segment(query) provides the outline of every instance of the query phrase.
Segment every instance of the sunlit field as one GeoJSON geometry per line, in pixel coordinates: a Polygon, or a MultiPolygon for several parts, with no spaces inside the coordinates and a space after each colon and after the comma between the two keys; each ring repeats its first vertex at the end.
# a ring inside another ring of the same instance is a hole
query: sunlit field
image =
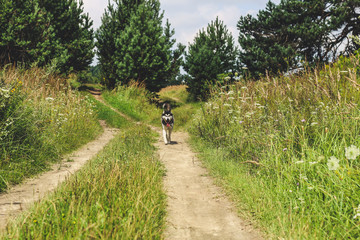
{"type": "Polygon", "coordinates": [[[359,61],[357,57],[343,59],[333,66],[328,66],[315,72],[307,71],[300,75],[293,75],[274,78],[265,77],[259,81],[237,82],[231,85],[215,87],[210,100],[204,106],[197,116],[191,129],[192,134],[204,144],[194,144],[204,151],[203,159],[215,175],[220,176],[224,185],[238,201],[242,209],[246,209],[271,235],[284,237],[288,239],[355,239],[360,237],[360,201],[358,197],[360,193],[359,183],[360,127],[359,119],[360,113],[358,106],[360,101],[358,69],[359,61]]]}

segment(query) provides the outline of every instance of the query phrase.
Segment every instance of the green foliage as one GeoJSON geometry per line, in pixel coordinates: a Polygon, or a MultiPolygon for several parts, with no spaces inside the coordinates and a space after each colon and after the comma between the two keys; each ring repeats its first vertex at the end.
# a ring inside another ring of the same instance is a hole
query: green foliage
{"type": "Polygon", "coordinates": [[[51,26],[47,27],[48,21],[44,15],[37,2],[33,1],[25,1],[1,0],[0,7],[0,62],[1,66],[10,63],[30,63],[38,61],[43,64],[51,58],[51,47],[50,43],[54,40],[51,26]],[[43,51],[40,57],[39,51],[43,51]]]}
{"type": "Polygon", "coordinates": [[[0,6],[0,67],[9,63],[28,66],[34,65],[43,66],[50,65],[58,71],[62,73],[85,70],[91,62],[94,55],[93,50],[94,45],[92,23],[87,15],[83,14],[82,1],[70,0],[53,1],[47,0],[19,1],[15,0],[2,0],[0,6]]]}
{"type": "Polygon", "coordinates": [[[9,185],[19,183],[25,177],[36,173],[45,169],[47,165],[47,161],[52,161],[57,157],[57,153],[55,149],[51,149],[49,145],[41,137],[42,135],[37,126],[33,107],[24,103],[25,96],[21,89],[22,81],[13,82],[9,85],[4,85],[0,87],[0,158],[0,192],[4,191],[9,185]]]}
{"type": "Polygon", "coordinates": [[[297,75],[268,79],[261,79],[256,82],[239,83],[215,89],[211,99],[193,121],[192,133],[201,139],[206,147],[214,150],[203,159],[210,164],[215,174],[221,176],[229,190],[241,202],[245,209],[253,213],[253,217],[260,221],[272,236],[283,237],[287,239],[356,239],[360,237],[359,218],[359,193],[360,160],[358,156],[351,157],[349,152],[357,153],[360,146],[360,125],[358,119],[360,112],[357,106],[360,102],[359,85],[360,81],[357,72],[360,58],[352,57],[346,61],[342,60],[333,66],[327,66],[320,71],[306,72],[302,75],[297,75]]]}
{"type": "Polygon", "coordinates": [[[105,84],[112,88],[120,84],[126,84],[133,80],[144,83],[149,91],[157,91],[162,87],[178,73],[181,62],[181,56],[185,46],[179,45],[177,50],[170,50],[176,41],[170,38],[175,34],[168,22],[163,28],[162,23],[163,14],[160,11],[160,2],[157,0],[149,0],[133,1],[129,0],[123,1],[116,0],[114,5],[109,4],[108,8],[105,12],[102,19],[102,24],[96,34],[99,60],[105,79],[105,84]]]}
{"type": "Polygon", "coordinates": [[[340,53],[347,54],[353,52],[356,48],[356,44],[347,40],[349,34],[359,32],[359,14],[355,11],[360,5],[360,1],[342,1],[332,0],[324,1],[310,0],[306,1],[298,0],[283,0],[277,5],[269,1],[265,10],[260,10],[256,17],[249,15],[240,18],[237,25],[240,32],[239,39],[239,43],[241,47],[240,58],[240,62],[247,67],[252,76],[257,77],[266,73],[278,74],[278,72],[285,72],[302,67],[305,61],[312,66],[320,62],[329,62],[336,58],[340,53]],[[343,51],[338,50],[340,45],[343,45],[343,51]]]}
{"type": "Polygon", "coordinates": [[[0,239],[129,239],[161,239],[165,225],[165,209],[166,203],[163,191],[162,179],[164,173],[163,168],[158,161],[154,161],[154,153],[155,149],[152,145],[154,138],[153,133],[144,126],[133,126],[118,134],[112,142],[94,159],[62,185],[56,192],[35,205],[32,209],[21,217],[18,221],[7,228],[7,232],[2,235],[0,239]]]}
{"type": "Polygon", "coordinates": [[[22,70],[6,69],[0,72],[2,84],[0,88],[0,182],[0,193],[13,184],[19,183],[25,178],[34,175],[47,169],[50,163],[58,160],[60,155],[71,151],[92,139],[101,131],[92,109],[92,105],[79,95],[69,90],[65,80],[54,76],[50,76],[42,70],[35,68],[27,70],[22,70]]]}
{"type": "Polygon", "coordinates": [[[221,22],[218,18],[209,24],[206,30],[201,30],[194,39],[194,43],[189,45],[188,53],[185,54],[185,61],[184,68],[191,76],[191,78],[187,80],[188,89],[192,97],[203,100],[207,98],[210,88],[217,80],[217,75],[226,72],[234,71],[236,66],[236,56],[237,50],[234,44],[234,39],[222,21],[221,22]]]}
{"type": "Polygon", "coordinates": [[[111,108],[100,102],[95,100],[93,96],[90,96],[91,98],[92,105],[94,106],[94,110],[97,115],[98,119],[105,120],[108,126],[118,128],[122,128],[127,127],[129,126],[129,122],[124,118],[120,116],[118,116],[120,115],[111,109],[111,108]]]}
{"type": "Polygon", "coordinates": [[[128,86],[119,86],[111,92],[104,92],[102,95],[106,102],[112,106],[116,109],[130,117],[135,121],[140,121],[147,122],[152,121],[155,117],[158,121],[161,111],[154,108],[154,107],[150,102],[153,96],[144,86],[139,84],[135,82],[131,82],[128,86]]]}

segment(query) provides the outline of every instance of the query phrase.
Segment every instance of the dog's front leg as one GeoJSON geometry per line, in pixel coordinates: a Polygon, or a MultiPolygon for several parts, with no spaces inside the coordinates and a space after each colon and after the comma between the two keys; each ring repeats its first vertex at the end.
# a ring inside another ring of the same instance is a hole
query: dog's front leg
{"type": "Polygon", "coordinates": [[[172,129],[170,128],[168,129],[167,140],[170,145],[171,143],[171,135],[172,129]]]}
{"type": "Polygon", "coordinates": [[[168,144],[167,137],[167,132],[165,128],[163,126],[163,136],[165,144],[168,144]]]}

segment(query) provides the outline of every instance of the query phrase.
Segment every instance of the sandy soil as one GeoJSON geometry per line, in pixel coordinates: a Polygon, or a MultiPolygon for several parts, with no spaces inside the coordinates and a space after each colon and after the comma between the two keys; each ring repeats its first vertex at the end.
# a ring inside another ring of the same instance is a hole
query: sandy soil
{"type": "Polygon", "coordinates": [[[250,224],[243,221],[237,216],[236,211],[233,205],[227,198],[222,190],[214,184],[212,179],[191,150],[186,142],[189,134],[182,132],[174,132],[172,137],[173,143],[166,146],[161,138],[157,144],[158,150],[161,160],[165,166],[167,171],[164,183],[168,197],[167,218],[167,227],[165,234],[165,239],[176,240],[197,239],[201,240],[224,239],[228,240],[237,239],[255,240],[262,239],[260,234],[252,228],[250,224]]]}
{"type": "Polygon", "coordinates": [[[70,155],[64,157],[64,161],[60,164],[53,165],[52,170],[45,173],[35,178],[27,180],[27,181],[10,189],[7,193],[0,194],[0,229],[4,229],[6,227],[6,223],[23,210],[29,207],[33,202],[37,201],[53,190],[70,175],[80,169],[85,163],[96,155],[114,136],[119,131],[116,129],[110,128],[106,126],[104,121],[100,121],[105,131],[98,138],[82,147],[70,155]]]}

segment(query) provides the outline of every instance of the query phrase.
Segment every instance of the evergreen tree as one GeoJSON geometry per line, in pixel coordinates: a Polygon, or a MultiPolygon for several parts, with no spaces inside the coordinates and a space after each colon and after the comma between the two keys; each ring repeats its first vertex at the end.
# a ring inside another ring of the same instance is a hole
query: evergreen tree
{"type": "Polygon", "coordinates": [[[87,69],[91,63],[94,55],[93,49],[94,47],[94,33],[92,27],[92,22],[87,14],[83,14],[83,4],[82,0],[77,1],[75,0],[63,0],[59,1],[47,0],[39,0],[39,6],[44,9],[46,15],[50,22],[56,42],[53,49],[55,58],[53,60],[59,66],[57,66],[61,72],[79,71],[87,69]]]}
{"type": "Polygon", "coordinates": [[[300,67],[302,62],[306,61],[311,65],[321,62],[327,62],[333,60],[341,53],[351,53],[354,49],[354,45],[351,41],[345,42],[349,34],[359,32],[359,15],[356,11],[360,4],[359,0],[350,1],[334,0],[282,0],[280,4],[276,5],[269,1],[265,10],[260,10],[256,18],[249,15],[240,18],[237,26],[240,31],[239,42],[242,49],[240,53],[240,60],[249,70],[252,75],[256,77],[263,74],[267,71],[273,73],[283,72],[300,67]],[[345,50],[342,52],[338,49],[342,44],[345,50]]]}
{"type": "Polygon", "coordinates": [[[93,34],[91,27],[92,23],[87,15],[83,14],[82,1],[78,3],[74,0],[63,0],[59,1],[41,0],[29,0],[25,1],[15,0],[0,0],[0,66],[10,63],[15,64],[21,63],[27,66],[35,63],[39,66],[44,66],[52,63],[61,72],[66,73],[70,71],[78,71],[86,69],[90,64],[94,54],[93,49],[94,45],[93,34]]]}
{"type": "Polygon", "coordinates": [[[192,78],[187,80],[188,90],[193,97],[202,99],[206,99],[207,95],[208,95],[210,86],[214,84],[217,80],[217,75],[224,73],[233,72],[236,68],[236,59],[237,49],[234,45],[234,40],[231,34],[226,27],[223,22],[217,18],[208,25],[206,30],[200,30],[195,38],[193,43],[189,45],[188,53],[185,54],[185,61],[184,68],[192,78]]]}
{"type": "Polygon", "coordinates": [[[44,17],[43,13],[36,0],[31,1],[1,0],[0,3],[0,66],[2,66],[9,63],[14,64],[20,63],[24,64],[36,61],[40,58],[40,49],[44,51],[41,57],[48,60],[50,53],[46,50],[50,48],[50,41],[52,38],[51,31],[45,27],[50,23],[44,17]]]}
{"type": "Polygon", "coordinates": [[[144,82],[147,88],[152,91],[156,91],[165,86],[167,81],[171,78],[174,73],[179,71],[179,64],[175,63],[181,61],[181,55],[176,54],[171,49],[176,41],[171,39],[174,33],[168,22],[162,28],[162,21],[163,15],[160,11],[160,2],[157,0],[117,0],[115,2],[116,6],[110,4],[102,19],[102,24],[97,33],[97,43],[99,62],[102,68],[108,86],[113,87],[117,84],[125,84],[132,80],[144,82]]]}

